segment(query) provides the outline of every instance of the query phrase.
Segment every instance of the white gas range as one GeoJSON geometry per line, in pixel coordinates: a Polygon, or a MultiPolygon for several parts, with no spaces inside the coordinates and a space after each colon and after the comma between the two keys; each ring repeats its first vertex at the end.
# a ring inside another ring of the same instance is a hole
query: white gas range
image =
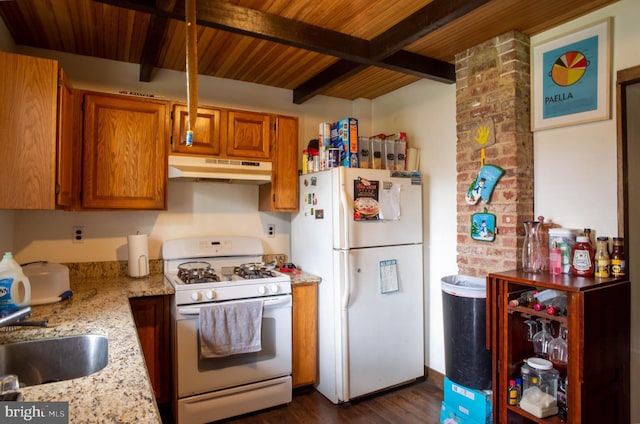
{"type": "Polygon", "coordinates": [[[178,423],[205,423],[291,402],[291,281],[289,276],[278,271],[275,265],[262,262],[263,249],[261,240],[253,237],[230,237],[206,236],[163,241],[162,250],[165,278],[176,288],[172,309],[172,340],[174,356],[173,374],[175,415],[178,423]],[[201,356],[199,332],[199,316],[201,309],[214,305],[262,301],[261,351],[233,355],[216,358],[206,358],[201,356]]]}

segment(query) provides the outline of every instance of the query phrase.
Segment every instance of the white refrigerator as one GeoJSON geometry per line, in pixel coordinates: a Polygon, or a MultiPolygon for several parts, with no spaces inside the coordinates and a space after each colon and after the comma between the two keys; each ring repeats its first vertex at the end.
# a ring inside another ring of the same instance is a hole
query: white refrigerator
{"type": "Polygon", "coordinates": [[[318,286],[319,382],[316,389],[335,404],[347,401],[424,376],[424,322],[422,224],[422,188],[419,177],[391,177],[391,171],[340,167],[300,176],[300,211],[292,216],[291,261],[304,271],[320,276],[322,280],[318,286]],[[377,188],[377,202],[356,200],[359,196],[374,197],[369,187],[377,188]]]}

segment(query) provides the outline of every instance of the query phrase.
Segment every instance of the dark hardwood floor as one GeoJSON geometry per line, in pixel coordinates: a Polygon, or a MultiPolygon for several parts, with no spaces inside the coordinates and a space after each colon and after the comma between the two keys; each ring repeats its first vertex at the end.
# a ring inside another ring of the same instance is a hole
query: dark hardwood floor
{"type": "Polygon", "coordinates": [[[343,423],[380,424],[410,424],[415,423],[426,424],[439,423],[440,409],[443,398],[443,391],[428,381],[420,381],[412,384],[391,390],[347,404],[335,405],[318,392],[312,388],[304,388],[295,392],[293,400],[289,405],[272,408],[267,410],[221,421],[226,424],[321,424],[343,423]]]}

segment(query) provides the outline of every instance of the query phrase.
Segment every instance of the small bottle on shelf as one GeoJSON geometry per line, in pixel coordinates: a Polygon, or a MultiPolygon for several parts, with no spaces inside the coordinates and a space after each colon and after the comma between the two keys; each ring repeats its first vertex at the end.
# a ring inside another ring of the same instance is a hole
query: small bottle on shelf
{"type": "Polygon", "coordinates": [[[520,378],[516,378],[515,380],[516,384],[517,394],[517,402],[519,405],[522,394],[522,379],[520,378]]]}
{"type": "Polygon", "coordinates": [[[554,241],[552,246],[549,250],[549,270],[550,274],[562,274],[562,253],[561,249],[557,246],[557,242],[554,241]]]}
{"type": "Polygon", "coordinates": [[[611,255],[611,276],[618,277],[625,276],[626,272],[626,265],[624,247],[624,239],[621,237],[613,237],[613,249],[611,255]]]}
{"type": "Polygon", "coordinates": [[[597,237],[597,245],[595,254],[594,259],[594,277],[606,278],[610,276],[610,256],[608,250],[608,237],[600,236],[602,237],[597,237]]]}
{"type": "Polygon", "coordinates": [[[508,400],[508,405],[512,406],[516,406],[518,403],[518,392],[516,383],[515,379],[511,379],[509,382],[507,393],[508,397],[507,402],[508,400]]]}

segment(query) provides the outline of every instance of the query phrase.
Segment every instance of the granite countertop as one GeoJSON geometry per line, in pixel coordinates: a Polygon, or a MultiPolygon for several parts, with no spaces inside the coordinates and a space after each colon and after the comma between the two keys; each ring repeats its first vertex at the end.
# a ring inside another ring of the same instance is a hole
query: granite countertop
{"type": "Polygon", "coordinates": [[[318,276],[302,271],[300,274],[290,274],[292,284],[315,283],[320,283],[322,279],[318,276]]]}
{"type": "Polygon", "coordinates": [[[160,417],[139,342],[128,299],[134,297],[172,294],[174,290],[161,274],[153,274],[145,278],[111,277],[71,279],[71,288],[74,293],[71,298],[57,303],[32,307],[32,316],[28,319],[35,321],[48,320],[48,328],[19,327],[15,332],[0,332],[0,344],[26,340],[84,334],[99,334],[108,336],[109,361],[105,368],[88,376],[70,380],[21,388],[25,401],[69,401],[69,423],[100,423],[104,422],[131,423],[161,423],[160,417]]]}
{"type": "MultiPolygon", "coordinates": [[[[161,261],[150,261],[151,276],[141,278],[133,278],[122,276],[126,271],[126,264],[119,262],[88,264],[69,264],[73,296],[69,299],[53,304],[33,306],[30,321],[48,320],[48,328],[30,327],[20,327],[14,332],[0,332],[0,344],[29,340],[85,334],[99,334],[108,336],[109,362],[105,368],[88,376],[65,381],[21,388],[25,401],[60,401],[69,402],[69,423],[161,423],[160,417],[139,342],[128,299],[134,297],[174,294],[174,288],[163,278],[161,261]]],[[[293,284],[321,283],[321,278],[305,272],[299,274],[290,274],[293,284]]],[[[275,259],[282,263],[286,261],[285,255],[265,255],[265,262],[275,259]]]]}

